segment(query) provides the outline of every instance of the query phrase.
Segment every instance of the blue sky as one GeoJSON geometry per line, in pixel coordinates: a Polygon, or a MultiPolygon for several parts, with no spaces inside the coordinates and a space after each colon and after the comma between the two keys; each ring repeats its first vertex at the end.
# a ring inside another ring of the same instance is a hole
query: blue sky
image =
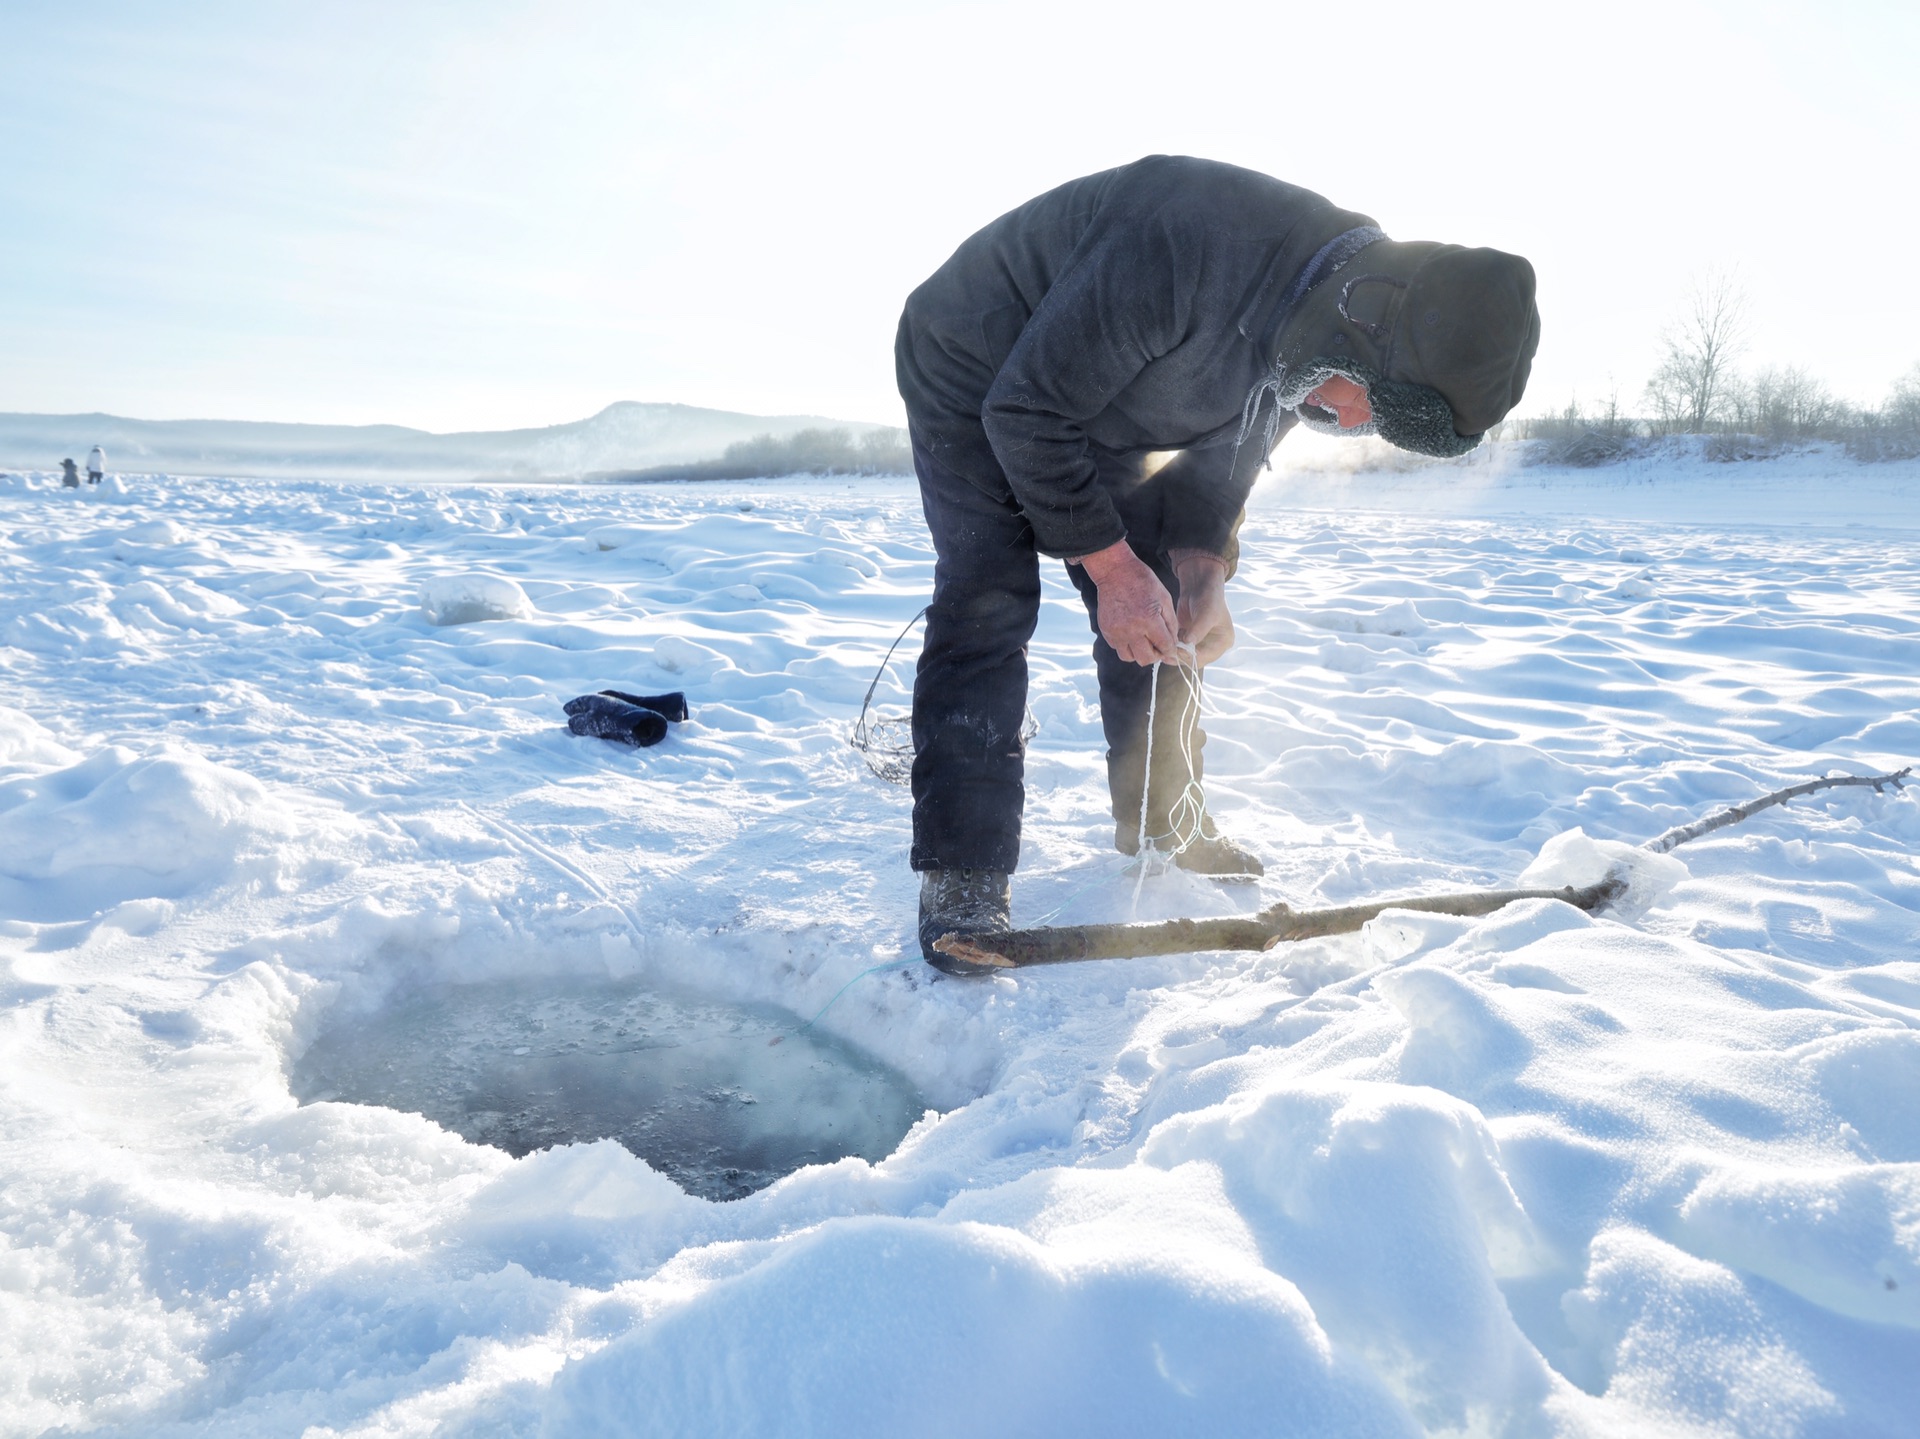
{"type": "Polygon", "coordinates": [[[1281,175],[1377,217],[1394,236],[1490,244],[1527,254],[1540,270],[1545,334],[1527,410],[1619,392],[1631,408],[1690,276],[1710,263],[1736,267],[1753,300],[1754,361],[1798,361],[1869,402],[1920,357],[1920,294],[1907,274],[1920,217],[1911,157],[1920,150],[1920,7],[1909,4],[1460,4],[1020,3],[341,3],[48,4],[0,0],[0,409],[408,424],[443,430],[563,422],[624,397],[895,421],[890,343],[901,300],[974,227],[1058,181],[1159,150],[1209,155],[1281,175]]]}

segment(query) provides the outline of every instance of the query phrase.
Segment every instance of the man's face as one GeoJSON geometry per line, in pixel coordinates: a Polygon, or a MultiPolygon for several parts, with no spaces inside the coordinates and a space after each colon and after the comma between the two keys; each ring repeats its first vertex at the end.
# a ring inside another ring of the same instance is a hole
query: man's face
{"type": "Polygon", "coordinates": [[[1324,381],[1305,397],[1305,403],[1334,414],[1341,429],[1351,429],[1365,424],[1373,417],[1366,388],[1343,376],[1333,376],[1324,381]]]}

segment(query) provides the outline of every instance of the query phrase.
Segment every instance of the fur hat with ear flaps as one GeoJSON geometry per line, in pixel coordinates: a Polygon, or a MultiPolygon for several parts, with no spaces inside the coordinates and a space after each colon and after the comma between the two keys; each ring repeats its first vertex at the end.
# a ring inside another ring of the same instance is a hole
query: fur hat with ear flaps
{"type": "Polygon", "coordinates": [[[1443,458],[1465,454],[1521,400],[1540,335],[1533,267],[1523,258],[1494,250],[1428,242],[1382,240],[1367,246],[1305,295],[1280,336],[1278,401],[1314,429],[1348,435],[1375,433],[1399,448],[1443,458]],[[1303,403],[1314,387],[1336,374],[1366,386],[1374,419],[1357,429],[1340,429],[1334,417],[1303,403]]]}

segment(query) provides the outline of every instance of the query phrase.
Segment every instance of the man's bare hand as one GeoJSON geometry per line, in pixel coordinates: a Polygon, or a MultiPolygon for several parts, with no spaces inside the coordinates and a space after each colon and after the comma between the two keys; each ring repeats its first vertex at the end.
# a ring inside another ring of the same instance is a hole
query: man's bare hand
{"type": "Polygon", "coordinates": [[[1145,666],[1160,662],[1178,662],[1180,655],[1176,642],[1175,609],[1171,595],[1150,568],[1121,540],[1105,549],[1073,561],[1083,565],[1097,586],[1099,623],[1102,636],[1124,660],[1145,666]]]}
{"type": "Polygon", "coordinates": [[[1180,597],[1176,613],[1180,643],[1194,646],[1193,662],[1203,668],[1231,648],[1236,636],[1223,589],[1227,568],[1224,558],[1202,551],[1178,551],[1171,556],[1179,583],[1180,597]]]}

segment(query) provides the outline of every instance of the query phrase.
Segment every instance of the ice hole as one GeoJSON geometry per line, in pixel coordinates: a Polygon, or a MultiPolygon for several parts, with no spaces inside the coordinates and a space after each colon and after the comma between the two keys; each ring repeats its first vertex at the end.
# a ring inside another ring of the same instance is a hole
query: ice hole
{"type": "Polygon", "coordinates": [[[925,1108],[911,1084],[893,1070],[773,1007],[732,1004],[630,982],[520,980],[419,990],[374,1013],[338,1014],[292,1068],[292,1093],[303,1103],[337,1100],[419,1113],[466,1138],[519,1155],[557,1145],[612,1138],[693,1194],[718,1201],[743,1197],[804,1166],[855,1156],[877,1161],[891,1152],[925,1108]]]}

